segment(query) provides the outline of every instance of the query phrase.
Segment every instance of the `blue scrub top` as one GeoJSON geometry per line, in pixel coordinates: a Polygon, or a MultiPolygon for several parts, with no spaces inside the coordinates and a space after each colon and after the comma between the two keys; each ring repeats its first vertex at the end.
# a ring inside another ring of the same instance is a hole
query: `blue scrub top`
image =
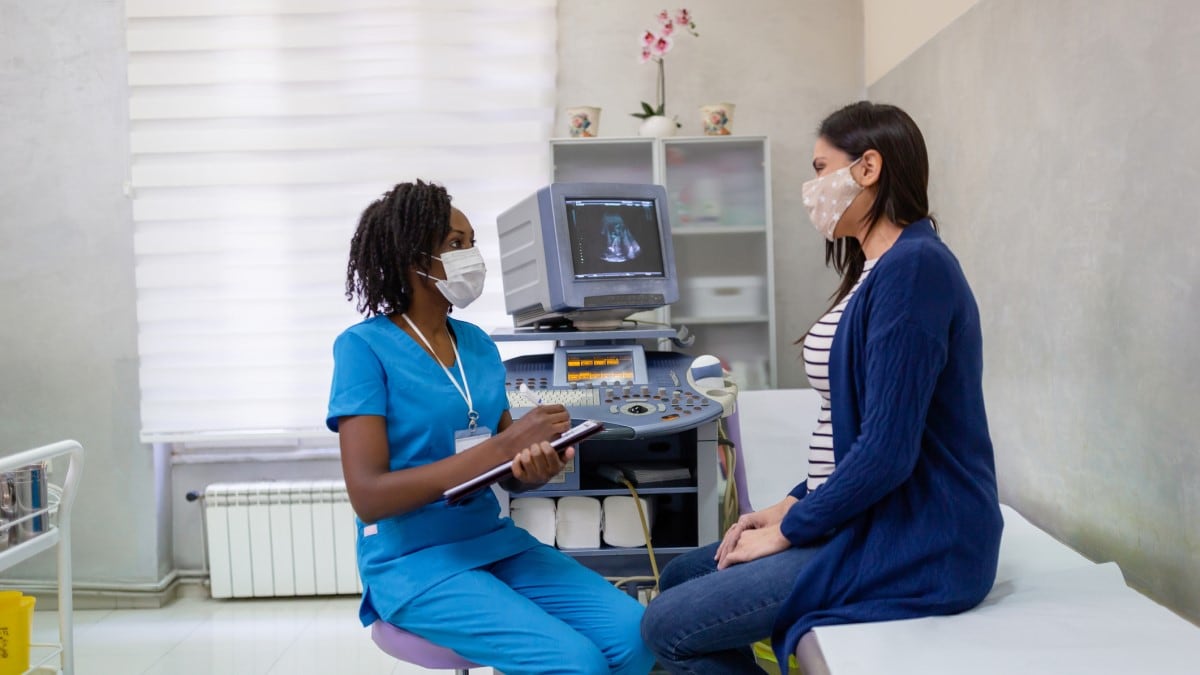
{"type": "MultiPolygon", "coordinates": [[[[462,396],[447,377],[444,369],[414,340],[385,316],[375,316],[345,330],[334,343],[334,368],[327,422],[328,428],[336,432],[340,416],[373,415],[386,417],[390,470],[401,470],[441,460],[455,454],[455,432],[468,428],[468,408],[462,396]]],[[[356,519],[359,572],[365,589],[359,616],[365,626],[380,618],[389,621],[412,599],[434,585],[462,571],[481,567],[539,545],[536,539],[501,516],[499,503],[491,490],[485,490],[463,504],[449,507],[443,499],[413,511],[368,524],[356,519]]],[[[508,407],[505,385],[505,370],[494,343],[482,330],[471,324],[448,318],[468,381],[479,425],[496,433],[501,416],[508,407]]],[[[458,366],[450,366],[450,373],[461,384],[458,366]]]]}

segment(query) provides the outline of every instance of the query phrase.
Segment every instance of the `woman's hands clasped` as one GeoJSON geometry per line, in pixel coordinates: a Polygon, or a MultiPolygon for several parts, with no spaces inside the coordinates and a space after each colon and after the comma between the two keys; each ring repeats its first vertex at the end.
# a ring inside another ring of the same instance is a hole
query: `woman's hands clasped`
{"type": "Polygon", "coordinates": [[[724,569],[732,565],[750,561],[786,550],[791,544],[782,534],[780,525],[789,508],[799,500],[789,496],[782,501],[768,508],[742,516],[727,531],[714,557],[718,569],[724,569]]]}

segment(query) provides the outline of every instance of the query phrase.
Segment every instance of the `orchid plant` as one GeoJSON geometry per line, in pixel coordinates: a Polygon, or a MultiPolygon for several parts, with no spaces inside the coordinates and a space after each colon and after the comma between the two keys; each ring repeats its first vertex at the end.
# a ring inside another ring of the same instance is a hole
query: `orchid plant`
{"type": "MultiPolygon", "coordinates": [[[[665,115],[665,85],[664,58],[674,45],[674,37],[679,30],[685,31],[693,36],[698,36],[692,16],[687,9],[681,8],[672,15],[668,10],[662,10],[657,14],[658,25],[656,30],[644,30],[641,36],[641,63],[656,62],[658,69],[656,95],[656,106],[652,106],[646,101],[641,102],[642,111],[630,115],[641,119],[665,115]]],[[[676,121],[676,126],[682,126],[676,121]]]]}

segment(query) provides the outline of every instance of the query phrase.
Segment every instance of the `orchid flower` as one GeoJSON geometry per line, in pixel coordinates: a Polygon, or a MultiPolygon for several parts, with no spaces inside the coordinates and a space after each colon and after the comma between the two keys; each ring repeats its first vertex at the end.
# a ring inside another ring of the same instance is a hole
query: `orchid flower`
{"type": "MultiPolygon", "coordinates": [[[[631,115],[643,119],[653,116],[665,116],[665,90],[664,57],[672,48],[674,44],[672,36],[681,27],[693,36],[698,36],[691,14],[686,8],[680,8],[673,14],[665,9],[657,13],[656,17],[659,23],[657,31],[648,29],[643,31],[640,38],[640,62],[645,63],[653,61],[658,65],[658,73],[656,91],[657,106],[652,106],[646,102],[642,102],[642,111],[631,115]]],[[[680,126],[676,121],[676,127],[680,126]]]]}
{"type": "Polygon", "coordinates": [[[651,50],[654,55],[660,57],[666,54],[673,46],[673,40],[666,36],[660,36],[651,47],[651,50]]]}
{"type": "Polygon", "coordinates": [[[694,36],[698,36],[698,34],[695,30],[695,25],[689,11],[685,8],[679,10],[675,16],[674,24],[682,27],[694,36]]]}

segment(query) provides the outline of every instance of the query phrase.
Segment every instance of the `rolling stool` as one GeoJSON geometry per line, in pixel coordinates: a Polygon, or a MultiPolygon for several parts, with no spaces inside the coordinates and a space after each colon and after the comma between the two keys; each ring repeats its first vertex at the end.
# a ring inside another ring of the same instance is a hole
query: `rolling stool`
{"type": "Polygon", "coordinates": [[[449,649],[438,646],[416,635],[401,629],[382,620],[377,620],[372,626],[371,634],[373,640],[381,650],[396,659],[431,669],[452,669],[459,675],[468,675],[471,668],[481,668],[482,666],[465,659],[449,649]]]}

